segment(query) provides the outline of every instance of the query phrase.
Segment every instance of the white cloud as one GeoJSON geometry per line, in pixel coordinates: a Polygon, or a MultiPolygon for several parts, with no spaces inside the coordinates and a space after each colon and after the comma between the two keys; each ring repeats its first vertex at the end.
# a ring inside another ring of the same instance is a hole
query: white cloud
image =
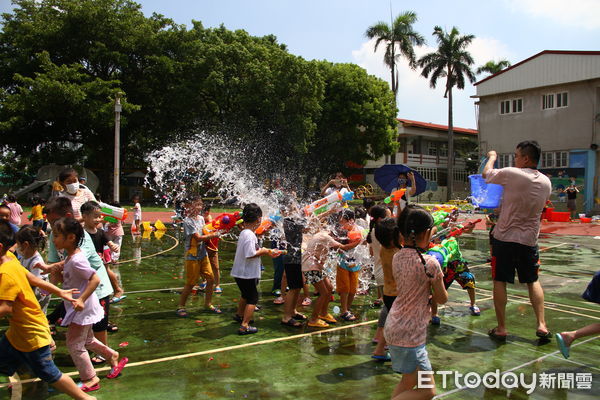
{"type": "MultiPolygon", "coordinates": [[[[420,69],[414,70],[410,69],[405,59],[401,59],[398,65],[399,79],[399,87],[397,103],[399,111],[399,117],[433,123],[447,124],[447,100],[443,97],[445,79],[438,80],[436,89],[430,89],[429,79],[422,77],[420,69]]],[[[373,52],[374,44],[374,39],[363,43],[359,49],[352,52],[352,56],[355,63],[366,69],[368,73],[383,79],[389,83],[391,82],[391,73],[383,61],[384,47],[380,46],[377,52],[373,52]]],[[[499,60],[505,58],[514,63],[513,55],[504,43],[492,38],[475,38],[468,50],[470,51],[475,61],[474,69],[490,60],[499,60]]],[[[474,87],[469,84],[462,90],[453,90],[454,108],[454,125],[469,128],[476,127],[474,108],[474,100],[469,97],[475,93],[474,87]]],[[[436,50],[436,47],[423,46],[415,49],[417,58],[436,50]]]]}
{"type": "Polygon", "coordinates": [[[547,18],[555,22],[568,26],[582,27],[592,30],[600,28],[600,1],[596,0],[571,0],[567,1],[563,0],[505,0],[514,12],[524,12],[535,17],[542,18],[547,18]]]}

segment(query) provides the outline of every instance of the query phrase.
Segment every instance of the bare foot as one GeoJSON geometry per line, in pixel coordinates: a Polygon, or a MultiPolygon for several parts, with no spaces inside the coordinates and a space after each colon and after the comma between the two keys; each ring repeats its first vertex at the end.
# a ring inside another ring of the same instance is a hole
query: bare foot
{"type": "Polygon", "coordinates": [[[111,367],[116,367],[118,365],[119,361],[119,353],[117,352],[115,352],[115,354],[110,360],[111,367]]]}
{"type": "Polygon", "coordinates": [[[99,376],[93,376],[95,377],[89,380],[83,381],[82,382],[83,384],[88,387],[91,387],[99,383],[100,381],[101,380],[97,377],[99,376]]]}
{"type": "Polygon", "coordinates": [[[113,297],[118,298],[122,297],[124,293],[123,289],[119,287],[115,292],[113,296],[113,297]]]}

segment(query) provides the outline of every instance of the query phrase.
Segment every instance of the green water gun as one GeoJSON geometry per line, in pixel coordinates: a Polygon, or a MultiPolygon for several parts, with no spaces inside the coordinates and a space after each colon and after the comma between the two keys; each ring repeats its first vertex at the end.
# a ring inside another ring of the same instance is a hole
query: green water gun
{"type": "Polygon", "coordinates": [[[453,237],[444,240],[439,244],[432,247],[427,250],[425,254],[430,255],[436,258],[442,268],[444,271],[449,262],[462,259],[462,254],[461,254],[457,240],[453,237]]]}
{"type": "Polygon", "coordinates": [[[431,213],[434,220],[434,226],[439,226],[445,222],[446,220],[450,215],[448,212],[441,210],[431,213]]]}

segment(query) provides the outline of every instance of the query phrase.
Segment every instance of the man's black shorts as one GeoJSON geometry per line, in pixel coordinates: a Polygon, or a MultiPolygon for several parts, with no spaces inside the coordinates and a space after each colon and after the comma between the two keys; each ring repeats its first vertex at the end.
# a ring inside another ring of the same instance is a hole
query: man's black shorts
{"type": "Polygon", "coordinates": [[[514,283],[515,271],[516,270],[520,283],[532,283],[538,281],[539,259],[539,255],[538,246],[528,246],[518,243],[501,241],[492,237],[491,241],[492,251],[492,276],[493,280],[503,282],[514,283]]]}

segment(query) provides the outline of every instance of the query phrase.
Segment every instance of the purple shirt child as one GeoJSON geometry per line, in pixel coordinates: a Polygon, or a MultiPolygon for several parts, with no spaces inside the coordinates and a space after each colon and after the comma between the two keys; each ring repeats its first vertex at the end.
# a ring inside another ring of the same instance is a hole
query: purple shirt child
{"type": "MultiPolygon", "coordinates": [[[[63,289],[78,289],[82,294],[89,283],[89,280],[96,272],[90,265],[84,253],[80,251],[66,259],[63,272],[63,276],[64,280],[63,285],[63,289]]],[[[104,312],[94,291],[86,300],[84,310],[76,312],[70,302],[64,301],[66,313],[61,325],[66,326],[72,323],[80,325],[91,325],[103,319],[104,312]]],[[[77,299],[80,295],[72,295],[77,299]]]]}

